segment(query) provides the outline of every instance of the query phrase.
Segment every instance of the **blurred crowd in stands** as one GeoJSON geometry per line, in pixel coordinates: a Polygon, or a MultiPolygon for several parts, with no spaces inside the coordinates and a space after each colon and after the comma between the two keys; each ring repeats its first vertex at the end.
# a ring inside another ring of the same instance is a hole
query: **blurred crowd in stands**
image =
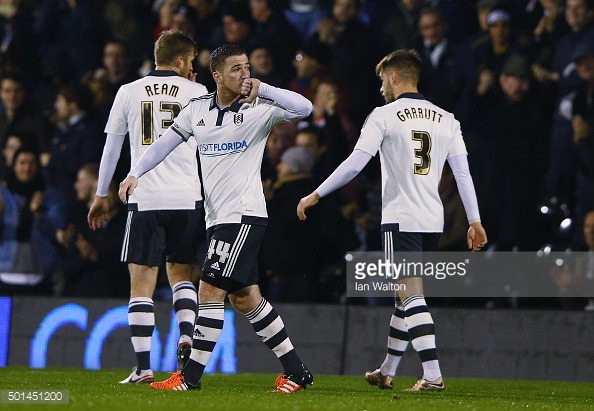
{"type": "MultiPolygon", "coordinates": [[[[348,156],[369,111],[383,103],[374,67],[384,55],[398,48],[417,48],[424,61],[419,91],[429,100],[455,114],[461,123],[484,225],[489,237],[490,251],[594,250],[594,224],[582,224],[588,212],[594,209],[594,0],[61,0],[0,0],[0,164],[2,221],[0,231],[0,294],[35,292],[48,295],[127,298],[129,287],[127,268],[119,259],[127,212],[117,199],[117,185],[130,169],[129,153],[123,153],[113,182],[111,218],[100,231],[90,231],[85,219],[96,189],[98,166],[105,140],[103,129],[114,97],[120,86],[147,74],[152,69],[154,41],[164,29],[177,29],[194,38],[200,49],[193,71],[210,92],[216,89],[207,62],[213,49],[227,43],[242,45],[248,51],[253,78],[303,94],[313,102],[313,114],[302,122],[280,126],[271,133],[265,154],[262,179],[268,205],[269,225],[260,255],[263,293],[272,301],[345,302],[345,264],[342,256],[348,250],[381,250],[379,161],[371,161],[362,174],[340,191],[325,198],[303,223],[294,214],[298,200],[316,187],[348,156]]],[[[466,218],[451,172],[445,170],[440,189],[446,212],[446,223],[439,250],[465,250],[466,218]]]]}

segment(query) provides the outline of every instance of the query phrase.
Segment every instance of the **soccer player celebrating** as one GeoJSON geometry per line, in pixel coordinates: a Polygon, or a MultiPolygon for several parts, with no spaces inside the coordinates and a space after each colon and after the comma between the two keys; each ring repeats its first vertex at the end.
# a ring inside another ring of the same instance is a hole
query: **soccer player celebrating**
{"type": "MultiPolygon", "coordinates": [[[[268,136],[273,126],[307,117],[313,111],[311,102],[297,93],[273,87],[250,77],[248,57],[242,48],[231,45],[218,47],[210,56],[210,65],[217,88],[215,92],[193,100],[180,112],[172,126],[146,152],[120,185],[120,198],[125,202],[127,196],[133,193],[142,175],[165,159],[172,150],[193,136],[198,144],[205,200],[208,251],[203,267],[199,289],[199,304],[190,359],[182,371],[175,373],[166,381],[152,383],[150,387],[160,390],[177,390],[200,389],[203,372],[223,328],[224,316],[224,299],[228,295],[231,304],[249,320],[258,336],[278,357],[285,371],[276,380],[275,392],[292,393],[313,383],[313,377],[303,364],[289,338],[282,319],[268,301],[262,297],[258,286],[257,255],[267,220],[266,206],[260,175],[263,154],[268,136]]],[[[145,183],[142,178],[139,188],[145,183]]]]}
{"type": "MultiPolygon", "coordinates": [[[[150,367],[150,346],[155,323],[153,295],[157,281],[158,269],[165,256],[168,277],[173,293],[173,303],[180,330],[178,345],[178,366],[180,370],[189,358],[197,303],[197,291],[191,280],[192,264],[196,262],[198,244],[205,231],[201,190],[196,155],[197,143],[191,142],[174,151],[163,163],[156,167],[144,178],[142,186],[130,196],[128,203],[128,219],[122,252],[122,260],[127,262],[130,271],[131,289],[128,316],[132,342],[137,359],[137,367],[122,383],[154,382],[153,373],[150,367]]],[[[190,99],[208,93],[206,87],[193,81],[192,62],[199,50],[192,39],[177,31],[164,31],[156,42],[154,50],[156,69],[143,78],[121,87],[116,95],[105,130],[107,137],[100,165],[97,194],[88,215],[88,223],[93,230],[99,229],[110,213],[107,198],[109,185],[113,177],[125,136],[129,132],[132,165],[136,163],[149,146],[156,141],[190,99]]]]}
{"type": "MultiPolygon", "coordinates": [[[[386,255],[395,251],[434,251],[443,230],[444,213],[438,190],[443,167],[447,159],[455,177],[470,225],[467,236],[468,247],[477,251],[487,243],[487,237],[481,223],[475,191],[468,167],[467,154],[459,123],[452,114],[427,101],[417,90],[422,60],[415,50],[399,50],[386,55],[375,68],[382,82],[381,91],[387,104],[372,111],[362,128],[360,137],[352,154],[311,194],[301,199],[297,207],[298,218],[306,219],[305,211],[316,204],[321,198],[344,185],[357,175],[379,150],[382,176],[382,243],[386,255]]],[[[392,378],[410,339],[422,362],[424,376],[410,389],[414,391],[442,391],[444,386],[436,351],[434,324],[424,298],[421,277],[406,279],[406,289],[399,292],[394,313],[391,317],[387,356],[380,368],[365,374],[366,381],[383,389],[392,389],[392,378]]]]}

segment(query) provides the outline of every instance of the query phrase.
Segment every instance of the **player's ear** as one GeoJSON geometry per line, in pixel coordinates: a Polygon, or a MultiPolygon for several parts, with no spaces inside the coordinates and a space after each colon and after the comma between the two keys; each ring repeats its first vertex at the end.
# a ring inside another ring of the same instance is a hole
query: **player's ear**
{"type": "Polygon", "coordinates": [[[399,82],[399,75],[397,71],[394,70],[390,72],[390,80],[391,84],[395,85],[396,84],[399,82]]]}
{"type": "Polygon", "coordinates": [[[212,73],[214,81],[218,84],[220,84],[222,82],[222,78],[220,73],[217,71],[215,71],[212,73]]]}

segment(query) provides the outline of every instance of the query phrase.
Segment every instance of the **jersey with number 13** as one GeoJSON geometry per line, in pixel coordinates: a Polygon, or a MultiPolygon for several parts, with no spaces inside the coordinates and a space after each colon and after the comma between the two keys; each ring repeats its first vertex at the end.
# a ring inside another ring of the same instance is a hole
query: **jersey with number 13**
{"type": "MultiPolygon", "coordinates": [[[[131,150],[131,165],[135,165],[147,148],[162,135],[189,100],[207,93],[207,89],[202,85],[181,77],[171,70],[154,70],[145,77],[123,86],[118,91],[105,128],[106,133],[120,135],[129,134],[131,150]]],[[[153,210],[194,209],[197,201],[202,200],[196,155],[197,144],[192,139],[192,143],[180,145],[160,164],[143,176],[141,182],[130,197],[129,204],[137,204],[140,211],[153,210]]]]}
{"type": "Polygon", "coordinates": [[[355,148],[374,155],[379,151],[380,155],[382,182],[382,224],[398,223],[400,232],[443,232],[444,214],[438,188],[444,164],[447,159],[454,156],[467,153],[459,123],[452,114],[436,106],[417,93],[404,93],[393,102],[377,108],[367,118],[355,148]]]}

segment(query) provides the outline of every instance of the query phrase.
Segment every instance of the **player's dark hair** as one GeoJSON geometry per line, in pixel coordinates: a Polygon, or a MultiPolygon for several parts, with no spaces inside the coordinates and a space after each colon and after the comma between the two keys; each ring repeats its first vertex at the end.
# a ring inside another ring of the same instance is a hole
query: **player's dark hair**
{"type": "Polygon", "coordinates": [[[156,65],[173,65],[178,56],[185,56],[190,53],[198,54],[198,48],[196,44],[192,39],[181,32],[176,30],[167,30],[162,32],[160,36],[155,43],[154,52],[155,61],[156,65]]]}
{"type": "Polygon", "coordinates": [[[401,78],[402,82],[417,85],[420,78],[421,64],[421,58],[418,52],[413,49],[408,50],[397,50],[384,57],[376,66],[376,74],[379,76],[381,72],[385,72],[389,70],[393,70],[397,72],[401,78]]]}
{"type": "Polygon", "coordinates": [[[75,81],[64,84],[59,90],[57,94],[63,96],[69,104],[70,103],[75,102],[81,110],[86,111],[93,108],[94,102],[94,95],[89,86],[80,82],[75,81]]]}
{"type": "Polygon", "coordinates": [[[220,71],[223,69],[226,59],[232,56],[247,55],[246,51],[242,47],[235,45],[223,45],[214,50],[210,57],[210,66],[211,72],[220,71]]]}

